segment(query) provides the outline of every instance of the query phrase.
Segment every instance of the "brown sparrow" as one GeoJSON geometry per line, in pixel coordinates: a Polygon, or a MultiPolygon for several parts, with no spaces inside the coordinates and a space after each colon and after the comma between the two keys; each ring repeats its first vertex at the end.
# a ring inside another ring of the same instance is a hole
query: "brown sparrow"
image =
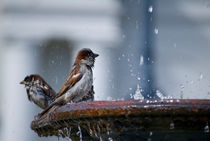
{"type": "Polygon", "coordinates": [[[36,105],[43,109],[46,109],[54,100],[56,96],[56,92],[49,86],[41,76],[35,74],[31,74],[33,75],[27,76],[25,77],[23,81],[20,82],[20,84],[24,84],[26,88],[27,95],[29,100],[30,101],[34,102],[36,105]]]}
{"type": "Polygon", "coordinates": [[[90,49],[85,48],[81,50],[80,50],[76,58],[72,69],[66,81],[59,91],[56,99],[55,100],[48,108],[43,111],[40,115],[42,115],[48,111],[49,109],[55,105],[60,105],[65,104],[69,102],[77,102],[89,100],[93,99],[93,93],[94,95],[93,86],[93,78],[92,67],[94,67],[95,58],[99,55],[92,52],[90,49]]]}

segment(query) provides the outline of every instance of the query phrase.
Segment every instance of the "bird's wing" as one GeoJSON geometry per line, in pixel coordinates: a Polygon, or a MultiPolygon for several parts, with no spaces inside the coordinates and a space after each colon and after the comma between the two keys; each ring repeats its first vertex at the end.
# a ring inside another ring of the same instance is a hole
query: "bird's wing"
{"type": "Polygon", "coordinates": [[[40,83],[41,88],[45,95],[46,95],[51,98],[52,101],[56,96],[56,93],[50,85],[40,76],[39,76],[41,80],[41,85],[40,83]]]}
{"type": "Polygon", "coordinates": [[[56,97],[56,93],[47,83],[45,84],[41,87],[45,94],[51,98],[52,100],[56,97]]]}
{"type": "Polygon", "coordinates": [[[74,66],[71,72],[70,73],[70,74],[66,81],[60,90],[57,95],[57,97],[59,97],[64,94],[65,94],[65,92],[73,87],[82,77],[83,76],[81,72],[80,71],[80,66],[78,65],[76,66],[74,66]]]}

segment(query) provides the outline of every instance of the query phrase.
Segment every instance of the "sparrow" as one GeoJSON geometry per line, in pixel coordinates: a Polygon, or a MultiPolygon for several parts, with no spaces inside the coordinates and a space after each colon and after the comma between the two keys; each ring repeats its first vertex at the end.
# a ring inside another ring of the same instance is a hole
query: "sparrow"
{"type": "Polygon", "coordinates": [[[19,83],[25,85],[26,90],[29,101],[33,102],[42,109],[46,109],[54,100],[56,96],[56,93],[44,79],[40,76],[35,74],[31,74],[30,76],[26,76],[23,81],[22,81],[19,83]]]}
{"type": "Polygon", "coordinates": [[[54,102],[50,104],[50,106],[41,113],[40,112],[40,116],[47,112],[49,109],[55,105],[63,105],[69,102],[73,102],[74,103],[88,100],[92,100],[93,98],[94,91],[93,90],[93,77],[92,68],[94,67],[95,59],[95,58],[99,56],[98,54],[91,52],[93,51],[87,48],[83,48],[85,49],[80,50],[77,55],[71,71],[66,81],[62,87],[61,88],[57,95],[57,97],[54,102]]]}

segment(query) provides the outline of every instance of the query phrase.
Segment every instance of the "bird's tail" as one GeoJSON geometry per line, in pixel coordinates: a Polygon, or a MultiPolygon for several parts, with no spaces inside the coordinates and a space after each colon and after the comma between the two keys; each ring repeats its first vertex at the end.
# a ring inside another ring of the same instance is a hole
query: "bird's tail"
{"type": "Polygon", "coordinates": [[[39,114],[39,117],[43,116],[43,115],[49,111],[52,107],[56,105],[60,105],[64,103],[64,101],[62,97],[57,98],[54,102],[53,102],[45,109],[39,114]]]}

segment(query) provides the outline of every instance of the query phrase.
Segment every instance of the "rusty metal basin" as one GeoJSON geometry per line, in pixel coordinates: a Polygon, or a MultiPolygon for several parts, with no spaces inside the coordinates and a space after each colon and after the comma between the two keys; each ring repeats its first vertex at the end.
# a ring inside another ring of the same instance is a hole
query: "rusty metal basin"
{"type": "Polygon", "coordinates": [[[54,107],[47,113],[40,118],[32,121],[31,125],[31,129],[35,131],[40,136],[53,136],[69,137],[73,140],[78,140],[82,138],[84,140],[102,140],[100,139],[109,140],[155,140],[174,140],[178,137],[179,140],[210,140],[209,128],[208,124],[210,123],[210,100],[200,100],[178,99],[166,99],[164,100],[136,100],[114,101],[97,101],[91,102],[71,103],[61,106],[54,107]]]}

